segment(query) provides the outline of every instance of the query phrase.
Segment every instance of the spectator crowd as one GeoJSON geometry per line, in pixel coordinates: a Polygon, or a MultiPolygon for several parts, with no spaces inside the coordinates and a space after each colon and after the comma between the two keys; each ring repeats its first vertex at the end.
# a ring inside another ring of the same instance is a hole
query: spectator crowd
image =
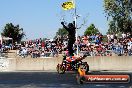
{"type": "MultiPolygon", "coordinates": [[[[75,56],[77,54],[77,50],[78,50],[80,55],[80,53],[84,53],[88,55],[89,56],[111,56],[115,55],[122,56],[132,56],[132,37],[130,33],[123,33],[119,35],[115,34],[111,34],[103,35],[99,33],[98,34],[78,36],[77,41],[74,43],[73,48],[75,56]]],[[[67,35],[63,36],[57,36],[54,40],[48,39],[42,40],[44,39],[39,39],[27,41],[22,42],[21,44],[9,45],[9,48],[12,49],[11,47],[16,47],[17,49],[17,55],[24,57],[29,56],[29,54],[32,58],[43,57],[56,57],[60,54],[63,54],[65,50],[66,51],[67,51],[68,37],[67,35]]],[[[5,45],[4,44],[0,44],[0,48],[1,50],[4,49],[5,45]]]]}
{"type": "MultiPolygon", "coordinates": [[[[84,36],[78,36],[77,41],[75,43],[73,48],[75,56],[77,53],[77,49],[79,52],[80,53],[84,53],[88,55],[89,56],[113,56],[114,53],[114,55],[123,56],[131,56],[132,54],[132,38],[130,34],[131,33],[122,33],[120,36],[116,34],[108,34],[105,36],[99,33],[97,34],[95,36],[95,34],[87,36],[83,35],[84,36]]],[[[19,45],[19,49],[17,53],[19,55],[25,57],[29,55],[31,55],[32,58],[43,57],[47,57],[52,56],[52,57],[60,55],[58,54],[63,54],[64,51],[68,51],[67,50],[68,37],[66,36],[57,36],[56,39],[52,40],[48,39],[44,40],[40,39],[42,38],[34,40],[26,41],[19,45]]]]}

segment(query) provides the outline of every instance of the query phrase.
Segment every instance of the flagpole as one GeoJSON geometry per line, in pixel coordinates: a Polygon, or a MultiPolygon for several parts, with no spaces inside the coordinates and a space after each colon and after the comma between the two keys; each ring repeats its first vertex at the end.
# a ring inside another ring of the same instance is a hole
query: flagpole
{"type": "Polygon", "coordinates": [[[77,18],[76,5],[76,1],[74,0],[75,9],[74,10],[74,15],[75,13],[74,18],[76,31],[76,39],[77,51],[77,58],[79,54],[78,45],[78,36],[77,23],[77,18]]]}

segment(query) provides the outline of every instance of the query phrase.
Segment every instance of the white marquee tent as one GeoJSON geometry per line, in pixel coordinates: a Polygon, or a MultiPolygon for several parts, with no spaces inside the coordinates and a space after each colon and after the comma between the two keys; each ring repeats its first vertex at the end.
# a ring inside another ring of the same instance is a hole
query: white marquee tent
{"type": "Polygon", "coordinates": [[[0,41],[2,45],[3,41],[5,41],[12,40],[13,42],[13,39],[8,37],[4,37],[0,35],[0,41]]]}

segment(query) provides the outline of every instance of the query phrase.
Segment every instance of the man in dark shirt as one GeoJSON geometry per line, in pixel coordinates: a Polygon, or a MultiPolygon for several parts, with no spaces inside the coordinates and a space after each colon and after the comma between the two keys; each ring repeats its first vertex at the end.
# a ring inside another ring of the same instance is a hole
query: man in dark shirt
{"type": "Polygon", "coordinates": [[[74,23],[69,23],[68,26],[65,26],[64,22],[61,22],[61,23],[63,26],[68,32],[68,40],[69,38],[68,42],[68,46],[67,46],[69,53],[70,56],[74,56],[73,52],[74,54],[73,45],[75,42],[75,31],[76,33],[75,21],[72,22],[74,23]]]}

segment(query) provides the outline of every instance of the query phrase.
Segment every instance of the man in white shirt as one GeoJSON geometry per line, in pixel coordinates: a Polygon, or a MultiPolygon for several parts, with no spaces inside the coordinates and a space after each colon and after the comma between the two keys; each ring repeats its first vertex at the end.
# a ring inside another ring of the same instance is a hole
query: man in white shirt
{"type": "Polygon", "coordinates": [[[126,35],[125,33],[122,33],[122,37],[123,39],[127,36],[126,35]]]}

